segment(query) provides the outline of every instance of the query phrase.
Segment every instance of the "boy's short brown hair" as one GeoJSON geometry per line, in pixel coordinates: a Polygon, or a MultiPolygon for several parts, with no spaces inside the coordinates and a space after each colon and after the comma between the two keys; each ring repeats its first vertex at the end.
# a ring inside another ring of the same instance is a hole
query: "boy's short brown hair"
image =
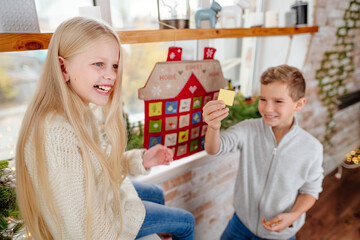
{"type": "Polygon", "coordinates": [[[294,102],[305,96],[306,83],[302,74],[300,70],[294,67],[289,66],[284,64],[285,65],[280,65],[275,67],[271,67],[264,71],[261,77],[261,84],[266,85],[275,82],[281,82],[287,84],[289,91],[289,95],[294,102]]]}

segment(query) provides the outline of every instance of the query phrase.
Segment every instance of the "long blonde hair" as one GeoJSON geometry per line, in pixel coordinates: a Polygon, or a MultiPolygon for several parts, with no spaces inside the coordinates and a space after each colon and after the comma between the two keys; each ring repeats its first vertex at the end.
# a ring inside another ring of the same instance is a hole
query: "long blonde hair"
{"type": "Polygon", "coordinates": [[[56,29],[49,44],[47,56],[35,95],[30,103],[23,120],[16,149],[17,197],[21,215],[25,222],[26,229],[36,239],[54,239],[44,219],[39,203],[40,198],[36,191],[34,186],[39,185],[40,193],[44,195],[49,210],[55,218],[60,234],[62,230],[60,218],[56,211],[57,207],[54,201],[53,193],[54,189],[50,189],[45,152],[45,137],[44,126],[46,117],[51,113],[62,114],[73,128],[79,142],[84,169],[86,188],[86,217],[86,237],[90,240],[92,208],[93,210],[92,200],[95,193],[94,167],[91,163],[89,149],[91,149],[99,161],[105,181],[102,208],[111,207],[121,221],[121,206],[119,193],[119,188],[128,173],[128,163],[123,161],[122,156],[126,146],[126,136],[122,111],[121,96],[122,74],[122,58],[120,49],[119,56],[120,56],[118,74],[114,87],[107,104],[103,108],[105,123],[105,132],[110,146],[117,146],[111,148],[110,153],[106,154],[99,143],[99,136],[94,122],[94,117],[89,106],[84,104],[80,98],[68,85],[64,79],[58,57],[60,56],[66,59],[83,51],[100,38],[108,37],[116,39],[121,49],[120,40],[115,32],[107,25],[98,21],[81,17],[75,17],[64,22],[56,29]],[[33,141],[36,157],[30,161],[35,161],[37,172],[38,183],[32,183],[25,161],[25,147],[31,137],[37,141],[33,141]],[[105,195],[110,191],[114,192],[114,200],[110,206],[106,206],[105,195]]]}

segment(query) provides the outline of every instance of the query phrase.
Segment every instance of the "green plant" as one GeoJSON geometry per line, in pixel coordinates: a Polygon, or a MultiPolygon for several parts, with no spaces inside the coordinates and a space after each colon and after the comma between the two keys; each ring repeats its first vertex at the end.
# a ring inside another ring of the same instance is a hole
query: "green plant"
{"type": "Polygon", "coordinates": [[[347,92],[346,83],[350,78],[355,69],[354,66],[354,58],[353,54],[355,51],[356,43],[356,39],[353,31],[359,28],[359,18],[360,0],[353,0],[349,2],[349,7],[345,9],[343,19],[344,25],[338,27],[336,34],[336,42],[331,50],[325,52],[323,60],[321,62],[321,67],[316,72],[315,78],[318,82],[320,100],[327,109],[327,114],[323,117],[326,117],[326,126],[324,139],[322,141],[326,149],[330,149],[333,145],[331,141],[336,132],[336,120],[334,116],[338,108],[338,101],[339,97],[346,96],[347,92]]]}
{"type": "Polygon", "coordinates": [[[16,203],[15,178],[15,172],[11,170],[8,166],[9,165],[8,161],[0,161],[0,240],[7,240],[12,238],[22,226],[22,222],[16,219],[20,219],[20,214],[16,203]]]}
{"type": "Polygon", "coordinates": [[[233,106],[229,106],[229,114],[222,122],[221,130],[222,129],[226,129],[235,124],[246,119],[255,118],[260,118],[261,116],[259,112],[258,111],[258,98],[245,98],[241,95],[236,95],[234,101],[233,106]]]}
{"type": "Polygon", "coordinates": [[[136,149],[143,148],[143,124],[139,120],[136,125],[135,123],[131,124],[128,117],[128,114],[125,113],[124,115],[126,123],[127,137],[127,145],[126,150],[136,149]]]}

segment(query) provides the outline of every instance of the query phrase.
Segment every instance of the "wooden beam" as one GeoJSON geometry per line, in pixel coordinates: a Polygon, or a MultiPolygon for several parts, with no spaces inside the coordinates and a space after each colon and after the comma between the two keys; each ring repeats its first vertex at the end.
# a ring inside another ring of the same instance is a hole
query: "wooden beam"
{"type": "Polygon", "coordinates": [[[283,35],[289,35],[309,33],[313,33],[318,32],[318,26],[314,26],[312,27],[297,27],[275,28],[263,28],[259,27],[255,28],[247,28],[211,29],[180,29],[176,30],[172,29],[154,30],[126,31],[119,31],[118,34],[122,42],[122,43],[129,44],[141,43],[154,42],[171,41],[190,40],[209,39],[220,38],[231,38],[254,37],[276,36],[283,35]]]}
{"type": "MultiPolygon", "coordinates": [[[[223,38],[259,37],[272,36],[289,35],[310,33],[314,33],[318,32],[318,26],[313,26],[309,27],[296,27],[274,28],[263,28],[259,27],[255,28],[240,28],[218,29],[214,28],[206,29],[185,29],[141,30],[117,31],[117,33],[121,40],[122,44],[129,44],[144,43],[157,42],[191,40],[223,38]]],[[[0,35],[0,52],[19,51],[34,50],[47,49],[52,33],[4,33],[0,35]]]]}
{"type": "Polygon", "coordinates": [[[0,34],[0,52],[14,51],[37,50],[43,49],[47,49],[52,33],[7,33],[3,34],[0,34]]]}

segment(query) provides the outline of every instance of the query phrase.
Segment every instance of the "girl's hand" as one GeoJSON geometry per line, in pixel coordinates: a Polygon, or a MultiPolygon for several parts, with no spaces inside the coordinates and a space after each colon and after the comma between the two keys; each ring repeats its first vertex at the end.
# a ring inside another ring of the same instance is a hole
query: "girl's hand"
{"type": "Polygon", "coordinates": [[[159,165],[169,165],[172,160],[173,162],[173,154],[172,150],[160,144],[158,144],[153,147],[145,151],[143,155],[143,164],[145,168],[150,168],[159,165]]]}
{"type": "Polygon", "coordinates": [[[228,116],[229,112],[229,108],[227,108],[222,100],[215,100],[208,102],[203,108],[203,117],[204,121],[208,124],[208,127],[214,130],[216,130],[220,129],[221,125],[221,120],[228,116]]]}
{"type": "Polygon", "coordinates": [[[270,231],[281,232],[288,227],[292,225],[292,224],[296,219],[296,217],[291,213],[281,213],[274,218],[268,221],[267,221],[263,218],[261,218],[262,224],[264,227],[266,229],[270,231]]]}

